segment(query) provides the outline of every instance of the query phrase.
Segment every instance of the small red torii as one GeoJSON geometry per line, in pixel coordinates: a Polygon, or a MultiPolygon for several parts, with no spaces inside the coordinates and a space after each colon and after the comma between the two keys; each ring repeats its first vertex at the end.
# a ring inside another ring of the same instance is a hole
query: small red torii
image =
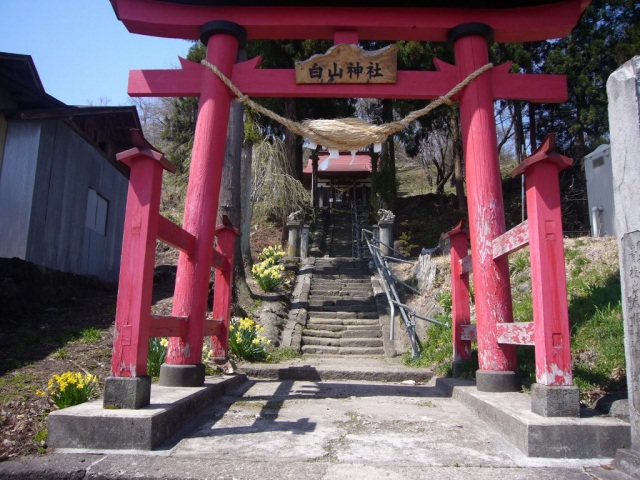
{"type": "MultiPolygon", "coordinates": [[[[520,42],[562,37],[569,33],[589,4],[589,0],[524,0],[516,7],[501,1],[498,8],[487,6],[491,2],[451,0],[450,6],[413,6],[414,2],[370,1],[364,9],[359,2],[346,0],[333,7],[323,2],[308,1],[289,6],[252,1],[196,0],[110,0],[117,16],[131,32],[163,37],[201,39],[207,47],[206,59],[228,77],[243,93],[251,97],[356,97],[434,99],[443,95],[488,61],[488,46],[493,42],[520,42]],[[437,72],[398,71],[396,84],[355,85],[351,84],[295,85],[295,70],[258,69],[259,58],[236,64],[236,54],[247,39],[278,39],[284,37],[292,39],[333,39],[335,44],[372,40],[448,41],[453,45],[456,65],[436,61],[437,72]]],[[[217,327],[206,327],[206,301],[210,270],[214,262],[215,227],[231,92],[208,68],[181,59],[182,69],[131,71],[128,90],[131,96],[200,96],[200,101],[182,229],[161,219],[164,230],[193,240],[193,251],[180,250],[172,316],[156,320],[179,334],[171,339],[160,381],[163,385],[196,386],[205,382],[201,358],[203,335],[214,333],[225,350],[231,288],[215,288],[213,321],[217,327]]],[[[507,63],[482,74],[458,95],[465,160],[476,308],[479,359],[478,388],[489,391],[517,389],[515,346],[497,343],[497,325],[513,322],[507,257],[492,258],[492,241],[506,232],[493,107],[496,99],[516,99],[534,102],[562,102],[568,97],[565,76],[511,74],[507,63]]],[[[148,313],[130,309],[135,302],[122,287],[122,274],[119,296],[130,300],[118,301],[112,374],[104,388],[111,398],[127,379],[135,380],[136,399],[150,387],[139,379],[147,373],[140,349],[147,348],[143,341],[156,331],[148,313]]],[[[231,259],[233,241],[221,242],[219,236],[217,256],[231,259]]],[[[124,248],[138,249],[126,258],[148,255],[146,243],[124,244],[124,248]]],[[[122,406],[135,404],[124,398],[122,406]]]]}

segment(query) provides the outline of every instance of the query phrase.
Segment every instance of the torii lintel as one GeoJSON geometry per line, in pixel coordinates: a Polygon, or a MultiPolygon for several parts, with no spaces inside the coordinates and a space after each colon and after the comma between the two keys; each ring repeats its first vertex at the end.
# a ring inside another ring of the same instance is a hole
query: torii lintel
{"type": "MultiPolygon", "coordinates": [[[[378,98],[415,99],[435,99],[446,94],[464,78],[457,67],[439,60],[435,61],[438,71],[398,71],[396,84],[314,84],[296,85],[294,69],[259,69],[260,56],[250,60],[234,65],[231,80],[245,95],[255,97],[378,98]]],[[[495,99],[522,100],[538,103],[561,103],[567,100],[566,76],[562,75],[530,74],[509,73],[510,62],[493,68],[482,75],[490,75],[495,99]]],[[[132,70],[129,77],[128,94],[135,97],[195,97],[200,95],[202,76],[206,72],[215,78],[205,66],[179,58],[182,69],[164,70],[132,70]]]]}
{"type": "Polygon", "coordinates": [[[353,0],[327,1],[283,1],[163,0],[111,0],[114,11],[130,32],[166,38],[199,39],[201,26],[208,21],[223,20],[241,25],[247,30],[247,39],[282,39],[285,31],[287,39],[332,39],[335,30],[354,30],[362,40],[383,40],[446,41],[447,32],[458,25],[473,22],[484,23],[493,29],[495,41],[502,43],[536,41],[566,36],[573,28],[591,0],[522,0],[518,2],[504,1],[461,0],[455,1],[430,0],[421,2],[403,0],[358,2],[353,0]]]}

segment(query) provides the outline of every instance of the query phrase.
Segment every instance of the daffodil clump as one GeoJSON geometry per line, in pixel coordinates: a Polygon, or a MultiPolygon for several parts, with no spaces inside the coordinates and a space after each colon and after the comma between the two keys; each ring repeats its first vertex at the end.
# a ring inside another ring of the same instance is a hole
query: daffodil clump
{"type": "Polygon", "coordinates": [[[285,253],[280,245],[274,245],[272,246],[266,246],[263,250],[258,256],[259,261],[263,262],[269,259],[274,263],[276,263],[280,260],[285,257],[285,253]]]}
{"type": "Polygon", "coordinates": [[[236,356],[242,359],[250,361],[262,361],[269,360],[270,357],[266,348],[270,345],[270,341],[265,336],[261,335],[264,331],[264,327],[258,324],[254,320],[247,318],[237,318],[235,317],[231,319],[229,330],[229,347],[231,352],[236,356]]]}
{"type": "Polygon", "coordinates": [[[165,359],[168,342],[168,338],[150,338],[149,342],[147,358],[147,374],[153,377],[158,377],[160,372],[160,367],[165,359]]]}
{"type": "Polygon", "coordinates": [[[252,270],[252,274],[260,286],[265,291],[271,291],[283,281],[283,276],[284,266],[276,263],[286,255],[279,245],[265,247],[258,257],[260,262],[253,265],[252,270]]]}
{"type": "Polygon", "coordinates": [[[95,375],[69,371],[58,375],[53,375],[49,380],[46,389],[36,391],[37,395],[48,396],[55,403],[58,408],[64,408],[80,404],[89,400],[95,393],[98,386],[98,379],[95,375]]]}

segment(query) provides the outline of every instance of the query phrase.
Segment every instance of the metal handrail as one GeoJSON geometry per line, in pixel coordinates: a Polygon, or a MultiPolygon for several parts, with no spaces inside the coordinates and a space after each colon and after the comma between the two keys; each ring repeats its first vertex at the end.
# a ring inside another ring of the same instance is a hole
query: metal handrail
{"type": "Polygon", "coordinates": [[[363,228],[361,231],[362,238],[366,243],[371,254],[375,266],[381,279],[381,283],[390,308],[390,340],[394,340],[394,323],[396,308],[397,306],[406,328],[411,345],[413,358],[420,356],[420,343],[417,337],[415,326],[415,319],[417,318],[438,325],[449,327],[449,325],[427,317],[418,314],[412,309],[400,301],[396,288],[396,282],[408,288],[417,293],[420,293],[416,289],[396,279],[389,267],[388,261],[407,263],[413,263],[406,260],[393,257],[382,254],[380,246],[383,245],[391,250],[395,252],[400,253],[379,241],[372,232],[363,228]]]}

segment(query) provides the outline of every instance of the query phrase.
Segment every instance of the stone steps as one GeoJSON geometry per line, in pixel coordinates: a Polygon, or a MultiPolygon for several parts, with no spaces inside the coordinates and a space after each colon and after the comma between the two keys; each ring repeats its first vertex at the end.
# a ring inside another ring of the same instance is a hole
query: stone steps
{"type": "Polygon", "coordinates": [[[352,258],[352,240],[351,213],[346,210],[334,209],[332,213],[332,228],[328,233],[327,239],[328,251],[331,257],[316,258],[313,267],[313,273],[310,281],[307,306],[308,318],[302,333],[302,353],[310,355],[344,355],[377,356],[384,355],[381,326],[379,322],[377,306],[371,283],[371,273],[368,261],[352,258]]]}
{"type": "Polygon", "coordinates": [[[309,328],[305,329],[304,334],[305,337],[343,338],[381,338],[381,332],[378,326],[370,327],[354,327],[348,328],[343,326],[331,325],[315,325],[313,329],[309,328]]]}
{"type": "Polygon", "coordinates": [[[320,319],[320,318],[329,319],[356,319],[354,318],[363,319],[378,319],[378,314],[377,309],[376,311],[356,312],[348,312],[340,311],[336,312],[326,311],[313,311],[313,318],[320,319]]]}
{"type": "Polygon", "coordinates": [[[303,354],[322,355],[339,355],[362,356],[384,356],[384,351],[382,347],[345,347],[331,346],[309,345],[303,345],[302,350],[303,354]]]}
{"type": "Polygon", "coordinates": [[[317,317],[314,312],[314,316],[308,319],[307,326],[311,327],[315,327],[318,325],[331,325],[345,327],[345,329],[357,327],[370,327],[379,326],[379,321],[375,318],[364,319],[355,317],[349,318],[329,318],[317,317]]]}

